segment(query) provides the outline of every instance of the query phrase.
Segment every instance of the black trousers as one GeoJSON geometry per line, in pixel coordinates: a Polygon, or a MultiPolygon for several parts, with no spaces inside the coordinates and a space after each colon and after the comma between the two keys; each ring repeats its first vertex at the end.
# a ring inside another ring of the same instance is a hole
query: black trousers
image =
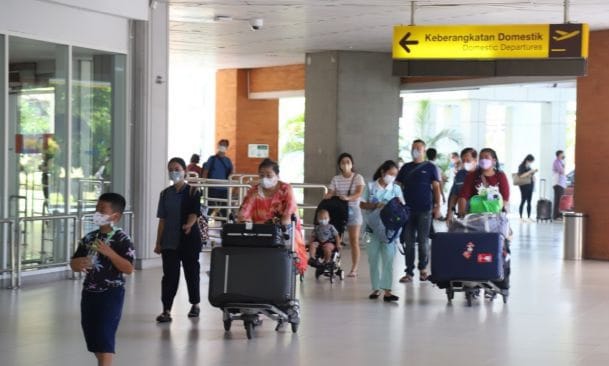
{"type": "Polygon", "coordinates": [[[189,295],[189,301],[192,305],[200,303],[200,267],[199,258],[201,247],[197,245],[180,244],[179,248],[175,250],[166,249],[162,251],[163,272],[162,285],[162,296],[163,310],[167,311],[171,310],[176,293],[178,289],[180,277],[180,264],[182,265],[189,295]]]}
{"type": "Polygon", "coordinates": [[[559,209],[560,199],[564,193],[565,190],[566,189],[559,185],[555,185],[553,186],[554,192],[554,196],[553,219],[557,219],[561,217],[561,215],[559,209]]]}
{"type": "Polygon", "coordinates": [[[522,219],[523,214],[523,210],[526,202],[527,208],[528,219],[531,215],[531,203],[533,190],[533,186],[532,184],[528,184],[526,185],[521,185],[519,186],[521,193],[521,203],[519,207],[519,214],[522,219]]]}

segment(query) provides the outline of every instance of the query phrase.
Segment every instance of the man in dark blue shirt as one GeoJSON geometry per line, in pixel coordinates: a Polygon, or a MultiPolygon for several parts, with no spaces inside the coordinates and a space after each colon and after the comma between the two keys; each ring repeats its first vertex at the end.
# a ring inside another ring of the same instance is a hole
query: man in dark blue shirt
{"type": "Polygon", "coordinates": [[[414,140],[411,152],[413,161],[404,165],[400,170],[396,181],[402,184],[405,202],[411,209],[410,218],[402,233],[401,240],[405,248],[406,273],[399,282],[412,282],[414,275],[415,249],[415,242],[418,242],[418,253],[419,257],[418,268],[420,272],[420,279],[424,281],[428,276],[427,269],[429,254],[429,235],[433,218],[439,218],[441,201],[440,180],[436,166],[430,162],[424,161],[426,146],[425,142],[421,140],[414,140]]]}
{"type": "MultiPolygon", "coordinates": [[[[203,170],[202,177],[212,179],[227,180],[233,172],[233,166],[230,158],[225,155],[229,145],[229,140],[223,139],[219,141],[217,153],[209,158],[203,166],[203,170]]],[[[208,197],[212,199],[209,203],[209,206],[224,206],[228,205],[228,202],[222,202],[213,200],[214,198],[219,199],[227,199],[228,190],[225,188],[209,188],[208,193],[208,197]]],[[[221,210],[221,215],[225,216],[227,210],[221,210]]]]}

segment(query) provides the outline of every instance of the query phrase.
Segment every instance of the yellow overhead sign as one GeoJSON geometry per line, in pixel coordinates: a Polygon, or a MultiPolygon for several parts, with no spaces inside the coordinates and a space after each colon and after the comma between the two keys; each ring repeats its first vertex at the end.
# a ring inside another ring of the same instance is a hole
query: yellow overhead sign
{"type": "Polygon", "coordinates": [[[395,26],[393,37],[393,59],[521,59],[562,58],[567,57],[588,58],[588,40],[589,30],[587,24],[544,24],[540,25],[474,25],[452,26],[395,26]]]}

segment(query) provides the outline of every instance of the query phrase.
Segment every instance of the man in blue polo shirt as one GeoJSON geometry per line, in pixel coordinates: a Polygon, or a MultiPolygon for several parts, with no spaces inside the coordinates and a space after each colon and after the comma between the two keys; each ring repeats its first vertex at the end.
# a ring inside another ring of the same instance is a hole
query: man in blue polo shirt
{"type": "MultiPolygon", "coordinates": [[[[218,142],[218,149],[216,154],[211,156],[203,166],[203,170],[202,177],[212,179],[227,180],[233,172],[233,166],[230,158],[226,156],[229,144],[229,140],[223,139],[218,142]]],[[[209,188],[208,195],[211,199],[208,206],[224,206],[228,205],[228,202],[215,201],[214,198],[227,200],[228,196],[228,188],[209,188]]],[[[222,216],[226,216],[226,209],[220,210],[222,216]]]]}
{"type": "Polygon", "coordinates": [[[402,233],[401,241],[405,248],[406,273],[399,281],[403,283],[412,282],[414,275],[415,249],[415,242],[418,242],[418,267],[421,281],[427,280],[428,274],[426,270],[429,258],[429,235],[433,218],[440,218],[441,195],[440,188],[440,178],[434,164],[424,160],[427,145],[421,140],[414,140],[411,152],[413,161],[404,165],[399,171],[396,181],[402,184],[405,202],[411,209],[410,218],[402,233]]]}

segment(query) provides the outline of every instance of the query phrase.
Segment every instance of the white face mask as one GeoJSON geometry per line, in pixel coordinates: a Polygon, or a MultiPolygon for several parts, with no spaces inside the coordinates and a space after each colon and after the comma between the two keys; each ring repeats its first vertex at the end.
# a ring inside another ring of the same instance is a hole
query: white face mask
{"type": "Polygon", "coordinates": [[[268,178],[266,177],[262,178],[261,183],[262,187],[266,189],[270,189],[274,188],[277,184],[278,180],[278,177],[276,176],[271,177],[273,178],[268,178]]]}
{"type": "Polygon", "coordinates": [[[170,180],[176,183],[180,182],[184,177],[184,172],[182,171],[170,171],[169,174],[170,180]]]}
{"type": "Polygon", "coordinates": [[[93,215],[92,220],[94,224],[95,225],[99,226],[112,225],[113,223],[109,216],[99,212],[95,212],[93,215]]]}
{"type": "Polygon", "coordinates": [[[329,220],[327,219],[321,219],[319,220],[318,220],[320,225],[325,225],[329,224],[329,220]]]}
{"type": "Polygon", "coordinates": [[[493,167],[493,161],[489,159],[480,159],[479,164],[481,168],[485,170],[493,167]]]}
{"type": "Polygon", "coordinates": [[[422,155],[422,153],[417,149],[412,149],[411,154],[413,160],[418,160],[422,155]]]}
{"type": "Polygon", "coordinates": [[[218,150],[218,151],[223,153],[227,151],[227,147],[223,145],[219,145],[218,150]]]}
{"type": "Polygon", "coordinates": [[[352,164],[346,163],[348,164],[341,164],[340,169],[341,167],[342,172],[351,172],[352,168],[352,164]]]}
{"type": "Polygon", "coordinates": [[[467,171],[473,171],[476,167],[476,163],[474,162],[468,162],[464,163],[464,169],[467,171]]]}
{"type": "Polygon", "coordinates": [[[393,183],[395,181],[396,177],[388,174],[383,177],[383,182],[384,180],[385,184],[389,185],[393,183]]]}

